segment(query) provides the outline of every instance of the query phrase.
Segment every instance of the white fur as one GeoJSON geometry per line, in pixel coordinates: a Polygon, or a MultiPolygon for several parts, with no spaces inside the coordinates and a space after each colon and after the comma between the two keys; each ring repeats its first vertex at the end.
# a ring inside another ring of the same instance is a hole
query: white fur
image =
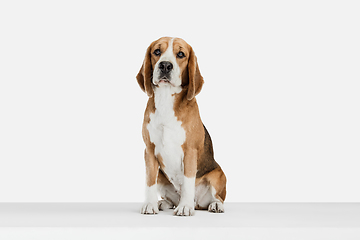
{"type": "Polygon", "coordinates": [[[194,214],[194,206],[195,186],[195,177],[190,178],[186,177],[184,177],[184,181],[182,186],[181,187],[181,197],[180,202],[177,208],[176,208],[174,212],[176,215],[183,216],[190,216],[194,214]]]}
{"type": "Polygon", "coordinates": [[[196,185],[195,195],[195,199],[196,205],[197,205],[202,208],[208,207],[209,204],[213,201],[213,197],[211,193],[211,186],[208,184],[201,184],[197,186],[196,185]]]}
{"type": "Polygon", "coordinates": [[[150,186],[146,186],[145,194],[146,198],[146,202],[156,203],[158,199],[157,192],[157,185],[155,182],[155,184],[149,187],[150,186]]]}
{"type": "MultiPolygon", "coordinates": [[[[181,70],[178,64],[177,65],[176,57],[173,51],[173,44],[174,38],[170,40],[167,50],[163,53],[158,61],[155,65],[153,75],[153,82],[155,85],[159,85],[159,80],[160,82],[159,76],[160,74],[159,63],[163,61],[168,61],[172,63],[173,64],[173,68],[170,75],[171,85],[175,87],[179,87],[181,84],[181,70]]],[[[169,83],[164,83],[167,84],[169,83]]]]}
{"type": "Polygon", "coordinates": [[[150,136],[150,140],[155,146],[155,155],[161,155],[165,168],[163,169],[177,190],[180,190],[180,186],[182,185],[184,176],[183,173],[183,162],[184,154],[181,146],[185,141],[186,136],[185,131],[181,125],[181,121],[178,121],[175,115],[173,108],[174,98],[173,94],[179,90],[176,89],[168,84],[163,86],[162,86],[155,89],[155,106],[156,108],[155,113],[150,114],[150,122],[147,127],[150,136]]]}
{"type": "Polygon", "coordinates": [[[173,203],[167,200],[163,199],[164,200],[160,200],[158,203],[158,206],[159,210],[172,209],[174,207],[173,203]]]}
{"type": "Polygon", "coordinates": [[[177,191],[173,185],[171,184],[164,185],[160,184],[158,184],[158,190],[162,198],[170,201],[176,206],[179,204],[180,200],[180,191],[177,191]]]}
{"type": "Polygon", "coordinates": [[[145,198],[146,196],[145,203],[142,208],[141,211],[142,214],[155,214],[159,212],[158,206],[157,185],[158,184],[155,184],[149,187],[147,186],[146,185],[145,198]]]}
{"type": "Polygon", "coordinates": [[[210,204],[208,208],[208,210],[209,212],[222,213],[224,212],[224,208],[223,203],[222,203],[218,200],[219,201],[215,201],[210,204]]]}
{"type": "Polygon", "coordinates": [[[189,205],[193,207],[194,207],[195,186],[195,177],[190,178],[186,177],[184,177],[184,181],[182,186],[181,189],[181,199],[179,205],[189,205]]]}

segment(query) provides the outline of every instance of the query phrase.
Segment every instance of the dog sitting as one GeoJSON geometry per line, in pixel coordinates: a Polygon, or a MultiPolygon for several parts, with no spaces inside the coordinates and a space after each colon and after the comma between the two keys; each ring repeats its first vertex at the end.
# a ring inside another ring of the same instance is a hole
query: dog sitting
{"type": "Polygon", "coordinates": [[[223,204],[226,194],[226,178],[224,172],[214,159],[211,138],[200,117],[198,106],[195,97],[201,90],[204,82],[199,70],[196,57],[192,47],[180,38],[163,37],[151,43],[147,50],[143,64],[136,78],[140,87],[149,97],[144,116],[142,135],[146,146],[145,152],[146,182],[145,202],[141,210],[141,214],[155,214],[166,208],[175,208],[174,214],[180,216],[192,216],[195,209],[206,209],[211,212],[220,213],[224,212],[223,204]],[[158,202],[158,191],[162,199],[158,202]]]}

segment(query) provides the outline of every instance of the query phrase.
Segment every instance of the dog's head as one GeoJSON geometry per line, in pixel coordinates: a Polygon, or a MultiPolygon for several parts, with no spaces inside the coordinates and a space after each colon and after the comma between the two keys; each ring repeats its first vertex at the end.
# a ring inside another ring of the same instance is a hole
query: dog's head
{"type": "Polygon", "coordinates": [[[195,54],[191,46],[183,40],[179,38],[163,37],[151,43],[147,50],[143,64],[136,78],[142,90],[150,97],[152,97],[154,93],[154,88],[169,84],[174,87],[180,87],[187,91],[187,99],[192,100],[201,90],[204,81],[200,73],[195,54]]]}

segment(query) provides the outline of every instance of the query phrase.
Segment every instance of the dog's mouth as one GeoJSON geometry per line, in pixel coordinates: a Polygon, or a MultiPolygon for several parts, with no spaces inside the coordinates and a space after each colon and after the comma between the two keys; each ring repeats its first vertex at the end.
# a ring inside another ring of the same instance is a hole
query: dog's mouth
{"type": "Polygon", "coordinates": [[[170,80],[166,78],[161,78],[163,79],[160,79],[159,83],[170,83],[170,80]]]}
{"type": "Polygon", "coordinates": [[[169,83],[170,84],[171,83],[169,79],[167,77],[163,77],[159,79],[159,83],[169,83]]]}

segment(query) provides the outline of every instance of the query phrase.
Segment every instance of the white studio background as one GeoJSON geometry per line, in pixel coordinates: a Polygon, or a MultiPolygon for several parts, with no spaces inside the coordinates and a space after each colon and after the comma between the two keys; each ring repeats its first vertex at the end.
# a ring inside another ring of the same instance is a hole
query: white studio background
{"type": "Polygon", "coordinates": [[[142,202],[144,197],[145,171],[143,156],[144,145],[141,135],[142,120],[147,98],[138,86],[135,77],[140,69],[148,44],[162,36],[174,36],[184,38],[195,50],[205,83],[203,90],[197,97],[202,118],[213,139],[215,156],[228,178],[227,201],[248,202],[347,202],[360,201],[360,13],[360,3],[355,1],[223,1],[214,3],[204,1],[0,1],[0,202],[142,202]]]}

